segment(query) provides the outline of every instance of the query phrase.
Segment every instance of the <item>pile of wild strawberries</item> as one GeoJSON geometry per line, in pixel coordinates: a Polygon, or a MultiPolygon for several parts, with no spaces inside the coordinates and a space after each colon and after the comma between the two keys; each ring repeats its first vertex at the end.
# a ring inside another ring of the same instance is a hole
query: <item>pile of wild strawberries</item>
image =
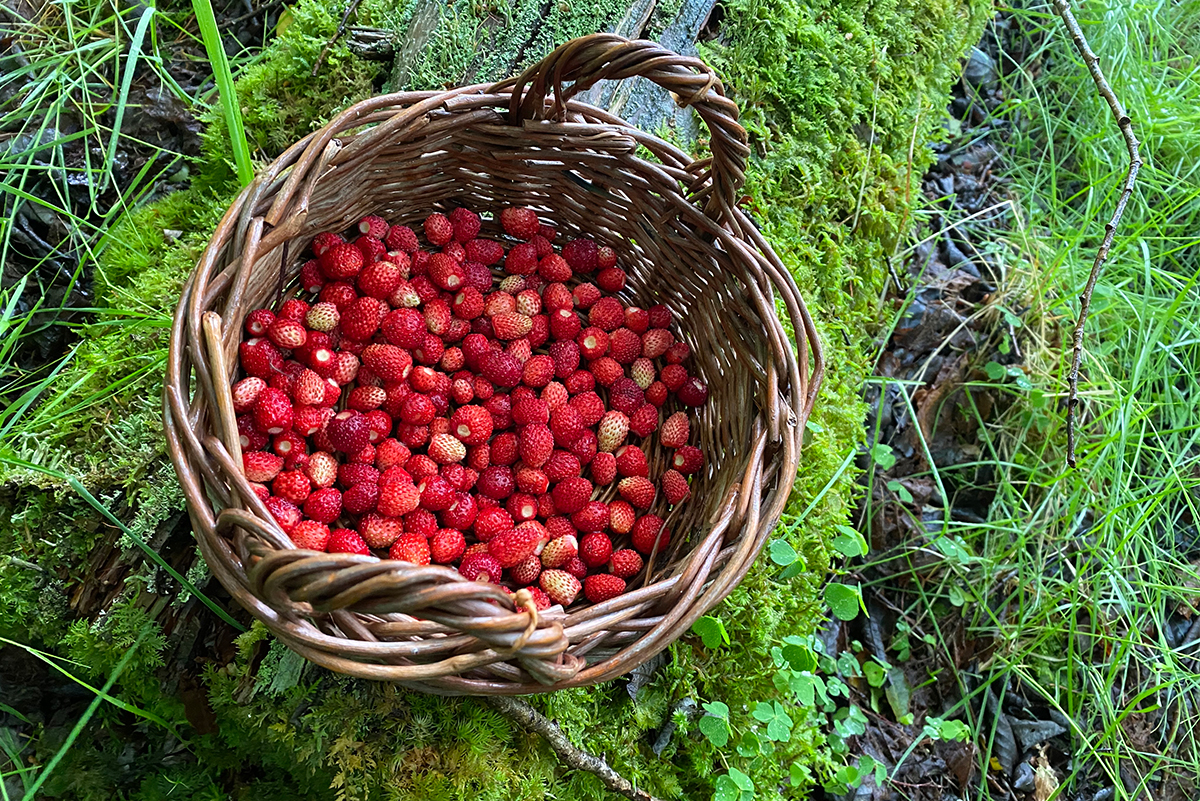
{"type": "Polygon", "coordinates": [[[688,476],[703,468],[703,453],[689,442],[688,408],[705,403],[709,388],[685,367],[690,347],[672,333],[669,308],[627,306],[614,295],[627,281],[613,249],[580,237],[554,250],[555,231],[530,208],[508,207],[498,217],[508,241],[481,238],[481,217],[462,207],[424,219],[425,249],[413,229],[369,215],[359,222],[353,242],[336,233],[319,233],[312,242],[313,257],[300,270],[300,297],[249,313],[239,353],[245,376],[232,387],[246,477],[297,548],[364,554],[386,549],[389,558],[419,564],[454,565],[468,579],[530,589],[538,608],[572,604],[581,592],[593,604],[617,596],[643,568],[643,555],[663,551],[671,537],[661,517],[650,512],[659,491],[672,506],[689,499],[688,476]],[[644,444],[656,430],[670,467],[652,479],[644,444]]]}

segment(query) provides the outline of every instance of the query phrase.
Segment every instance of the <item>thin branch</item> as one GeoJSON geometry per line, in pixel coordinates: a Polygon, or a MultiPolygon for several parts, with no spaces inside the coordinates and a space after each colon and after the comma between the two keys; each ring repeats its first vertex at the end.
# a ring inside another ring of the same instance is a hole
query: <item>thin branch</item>
{"type": "Polygon", "coordinates": [[[1110,221],[1105,226],[1105,234],[1098,250],[1085,287],[1080,297],[1080,312],[1074,329],[1072,364],[1068,375],[1069,393],[1067,405],[1067,459],[1069,466],[1076,467],[1076,446],[1075,417],[1079,403],[1078,394],[1078,381],[1083,352],[1083,336],[1093,291],[1103,266],[1107,259],[1115,234],[1133,190],[1137,175],[1142,165],[1138,141],[1134,134],[1131,121],[1100,69],[1098,57],[1091,49],[1066,0],[1054,0],[1055,7],[1090,73],[1100,95],[1108,103],[1115,121],[1125,140],[1130,162],[1123,189],[1110,221]]]}
{"type": "Polygon", "coordinates": [[[329,52],[344,34],[347,28],[350,17],[354,14],[362,0],[350,0],[344,12],[341,20],[332,38],[326,43],[313,66],[311,73],[312,77],[317,76],[329,52]]]}
{"type": "Polygon", "coordinates": [[[521,699],[504,696],[492,696],[481,699],[501,714],[528,730],[541,735],[548,743],[563,764],[571,768],[594,773],[610,791],[635,801],[658,801],[655,797],[637,788],[628,780],[612,769],[602,758],[582,751],[573,745],[559,726],[521,699]]]}

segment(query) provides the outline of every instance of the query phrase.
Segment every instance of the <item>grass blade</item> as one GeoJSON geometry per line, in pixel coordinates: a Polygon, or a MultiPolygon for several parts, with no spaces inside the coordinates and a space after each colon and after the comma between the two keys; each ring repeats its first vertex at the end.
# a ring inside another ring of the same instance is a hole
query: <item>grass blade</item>
{"type": "Polygon", "coordinates": [[[228,60],[222,42],[211,0],[193,0],[193,6],[218,89],[220,102],[227,126],[239,179],[243,187],[253,180],[254,174],[248,143],[245,136],[241,113],[228,60]]]}
{"type": "Polygon", "coordinates": [[[152,5],[144,9],[130,44],[121,83],[109,145],[104,173],[98,184],[101,191],[107,189],[112,177],[112,169],[116,159],[116,153],[129,93],[146,32],[156,13],[156,9],[152,5]]]}

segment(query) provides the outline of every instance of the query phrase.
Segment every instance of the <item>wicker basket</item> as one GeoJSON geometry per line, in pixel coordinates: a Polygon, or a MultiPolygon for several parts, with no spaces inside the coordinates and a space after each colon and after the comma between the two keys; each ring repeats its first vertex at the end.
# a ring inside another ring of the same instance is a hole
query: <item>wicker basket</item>
{"type": "Polygon", "coordinates": [[[182,294],[174,320],[164,393],[166,438],[203,556],[224,588],[287,645],[313,662],[354,676],[387,680],[438,694],[524,694],[592,684],[624,674],[666,647],[738,585],[779,519],[799,466],[801,437],[823,374],[822,354],[812,321],[788,272],[737,204],[748,150],[736,107],[708,66],[650,43],[598,33],[566,43],[515,80],[438,92],[411,92],[378,97],[356,104],[282,154],[243,191],[222,219],[182,294]],[[586,234],[615,246],[629,275],[625,300],[671,307],[693,352],[693,369],[710,385],[710,399],[699,411],[699,439],[709,463],[693,480],[693,500],[665,517],[674,534],[664,553],[654,554],[625,594],[603,603],[537,612],[526,591],[511,596],[492,585],[466,581],[455,569],[296,549],[252,491],[241,470],[241,456],[230,391],[245,314],[276,303],[299,271],[298,258],[317,231],[345,229],[369,212],[412,225],[436,208],[494,209],[509,204],[531,205],[568,236],[586,234]],[[644,76],[692,107],[709,128],[712,157],[699,161],[608,113],[570,98],[600,80],[644,76]],[[776,314],[779,301],[795,325],[795,349],[776,314]]]}

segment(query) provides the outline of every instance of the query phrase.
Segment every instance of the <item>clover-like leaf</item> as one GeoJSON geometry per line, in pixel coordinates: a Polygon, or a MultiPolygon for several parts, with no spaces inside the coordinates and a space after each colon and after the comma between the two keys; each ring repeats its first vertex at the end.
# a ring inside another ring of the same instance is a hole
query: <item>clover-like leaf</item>
{"type": "Polygon", "coordinates": [[[692,631],[700,637],[705,646],[710,649],[714,649],[723,644],[728,645],[730,641],[728,634],[721,620],[715,617],[706,615],[700,618],[693,624],[692,631]]]}

